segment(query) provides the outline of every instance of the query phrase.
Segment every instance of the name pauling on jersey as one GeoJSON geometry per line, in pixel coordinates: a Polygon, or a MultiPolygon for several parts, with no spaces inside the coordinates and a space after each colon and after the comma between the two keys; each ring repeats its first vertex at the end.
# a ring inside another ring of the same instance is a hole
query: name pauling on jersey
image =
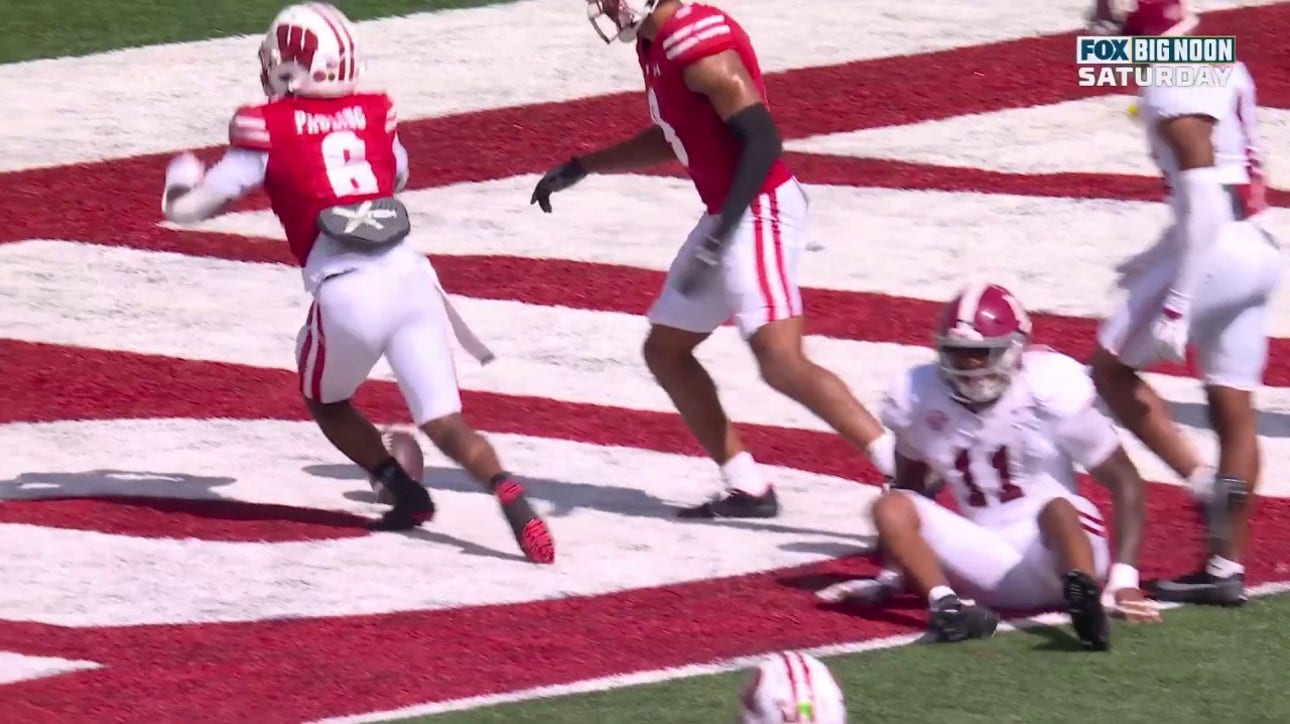
{"type": "Polygon", "coordinates": [[[359,106],[351,106],[333,114],[316,114],[298,110],[294,111],[294,119],[297,133],[305,135],[323,134],[338,130],[362,130],[366,128],[367,122],[363,108],[359,106]]]}

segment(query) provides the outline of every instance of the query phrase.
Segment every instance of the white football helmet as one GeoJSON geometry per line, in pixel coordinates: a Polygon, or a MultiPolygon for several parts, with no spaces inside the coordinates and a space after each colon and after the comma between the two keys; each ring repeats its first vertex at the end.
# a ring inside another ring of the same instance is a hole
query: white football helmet
{"type": "Polygon", "coordinates": [[[846,713],[843,694],[828,668],[820,661],[809,655],[791,651],[771,655],[752,671],[747,685],[741,698],[742,709],[741,720],[742,724],[846,724],[846,713]]]}
{"type": "Polygon", "coordinates": [[[596,31],[606,43],[611,43],[615,38],[623,42],[634,42],[641,25],[662,0],[586,0],[588,18],[596,31]],[[609,22],[603,22],[600,18],[606,18],[609,22]]]}
{"type": "Polygon", "coordinates": [[[289,6],[281,11],[273,21],[260,48],[261,82],[265,92],[271,99],[292,95],[315,97],[340,97],[356,91],[360,70],[354,26],[340,10],[327,3],[303,3],[289,6]]]}

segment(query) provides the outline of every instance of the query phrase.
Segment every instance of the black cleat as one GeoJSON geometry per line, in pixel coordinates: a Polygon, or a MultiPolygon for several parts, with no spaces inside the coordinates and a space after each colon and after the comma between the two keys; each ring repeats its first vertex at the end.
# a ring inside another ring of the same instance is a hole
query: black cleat
{"type": "Polygon", "coordinates": [[[679,509],[677,513],[678,518],[697,519],[730,518],[772,518],[777,516],[779,511],[778,499],[772,486],[762,496],[755,496],[737,489],[733,489],[721,496],[694,507],[679,509]]]}
{"type": "Polygon", "coordinates": [[[1234,574],[1228,577],[1213,576],[1205,568],[1190,574],[1171,579],[1160,579],[1147,582],[1145,586],[1146,593],[1159,601],[1168,602],[1221,606],[1240,606],[1247,602],[1244,586],[1243,574],[1234,574]]]}
{"type": "Polygon", "coordinates": [[[973,604],[965,604],[955,595],[948,595],[939,599],[930,606],[930,618],[929,629],[936,642],[956,642],[971,639],[992,638],[1000,619],[997,613],[986,607],[973,604]]]}
{"type": "Polygon", "coordinates": [[[368,529],[375,531],[399,531],[413,529],[432,519],[435,512],[435,506],[426,488],[420,483],[412,479],[394,459],[390,458],[375,471],[374,475],[379,483],[394,500],[393,507],[377,520],[369,523],[368,529]]]}
{"type": "Polygon", "coordinates": [[[1064,594],[1067,604],[1067,611],[1071,618],[1072,625],[1080,641],[1089,649],[1099,651],[1108,650],[1110,645],[1110,628],[1109,619],[1101,601],[1101,592],[1095,581],[1089,575],[1077,570],[1071,570],[1066,574],[1064,584],[1064,594]]]}

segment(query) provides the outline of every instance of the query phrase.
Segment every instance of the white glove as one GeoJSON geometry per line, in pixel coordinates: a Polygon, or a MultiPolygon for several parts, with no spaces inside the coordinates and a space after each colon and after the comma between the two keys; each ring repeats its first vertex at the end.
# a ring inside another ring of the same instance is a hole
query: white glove
{"type": "Polygon", "coordinates": [[[1155,341],[1157,356],[1161,360],[1182,363],[1185,359],[1190,327],[1189,313],[1190,299],[1173,291],[1167,294],[1159,314],[1152,327],[1152,336],[1155,341]]]}
{"type": "Polygon", "coordinates": [[[197,186],[204,176],[205,166],[197,157],[190,152],[185,152],[171,159],[166,171],[165,186],[167,190],[176,187],[191,188],[197,186]]]}
{"type": "Polygon", "coordinates": [[[1148,600],[1140,589],[1138,569],[1126,564],[1116,563],[1111,568],[1102,596],[1102,602],[1109,615],[1140,623],[1154,623],[1162,620],[1158,607],[1155,602],[1148,600]]]}

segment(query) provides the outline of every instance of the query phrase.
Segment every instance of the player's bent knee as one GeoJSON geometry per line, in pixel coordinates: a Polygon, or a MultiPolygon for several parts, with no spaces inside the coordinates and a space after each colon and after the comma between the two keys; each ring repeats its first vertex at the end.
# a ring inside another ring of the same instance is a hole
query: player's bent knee
{"type": "Polygon", "coordinates": [[[453,446],[464,438],[476,435],[475,431],[466,422],[462,414],[458,412],[430,420],[421,425],[422,430],[436,447],[442,449],[453,446]]]}
{"type": "Polygon", "coordinates": [[[901,529],[918,528],[920,523],[917,510],[912,500],[903,492],[891,491],[882,494],[874,503],[872,507],[872,515],[876,526],[880,532],[901,529]]]}

